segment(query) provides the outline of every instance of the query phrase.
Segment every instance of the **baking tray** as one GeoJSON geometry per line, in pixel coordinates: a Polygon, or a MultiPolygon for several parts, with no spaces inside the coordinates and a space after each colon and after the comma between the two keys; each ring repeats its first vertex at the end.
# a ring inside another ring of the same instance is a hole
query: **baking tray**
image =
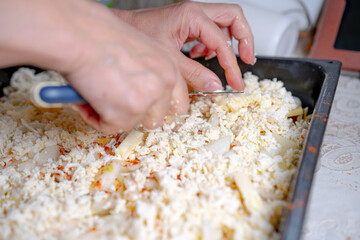
{"type": "MultiPolygon", "coordinates": [[[[314,113],[310,124],[308,134],[305,140],[297,172],[292,184],[292,188],[288,197],[288,207],[286,213],[284,214],[280,228],[283,240],[287,240],[300,239],[302,227],[306,211],[311,185],[323,138],[328,117],[330,111],[338,81],[341,67],[341,62],[330,60],[301,59],[281,58],[258,57],[255,66],[244,64],[238,57],[238,62],[243,73],[250,71],[261,79],[265,78],[270,79],[276,78],[284,82],[285,87],[295,96],[300,98],[304,107],[309,107],[310,112],[314,113]]],[[[225,86],[226,83],[224,72],[216,59],[206,60],[199,58],[198,61],[216,73],[220,78],[225,86]]],[[[0,70],[0,90],[9,84],[9,80],[12,75],[19,67],[14,67],[0,70]]],[[[38,72],[42,69],[36,69],[38,72]]]]}
{"type": "MultiPolygon", "coordinates": [[[[301,99],[303,107],[309,107],[309,112],[313,114],[308,133],[304,143],[303,148],[298,167],[288,198],[288,205],[287,210],[283,217],[280,227],[283,240],[291,240],[300,239],[312,182],[328,118],[334,98],[335,93],[341,69],[341,62],[332,60],[303,59],[294,58],[258,57],[256,64],[252,66],[245,64],[238,58],[238,62],[243,73],[250,71],[261,79],[265,78],[270,79],[276,78],[284,82],[285,87],[294,95],[301,99]]],[[[198,61],[215,72],[226,85],[224,71],[223,71],[216,59],[209,60],[199,59],[198,61]]]]}

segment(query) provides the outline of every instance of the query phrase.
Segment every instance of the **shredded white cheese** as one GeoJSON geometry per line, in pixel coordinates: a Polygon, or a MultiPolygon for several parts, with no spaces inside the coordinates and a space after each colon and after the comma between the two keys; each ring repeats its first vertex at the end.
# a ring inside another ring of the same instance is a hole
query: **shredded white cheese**
{"type": "Polygon", "coordinates": [[[192,96],[192,103],[188,115],[167,117],[163,126],[153,130],[136,129],[134,138],[122,133],[111,135],[103,135],[84,123],[77,113],[69,107],[58,109],[38,109],[30,101],[29,88],[38,81],[65,81],[57,74],[52,72],[35,75],[32,70],[22,69],[13,76],[10,87],[5,89],[6,96],[0,100],[0,239],[276,239],[280,237],[277,230],[279,218],[286,204],[286,199],[295,170],[308,124],[308,120],[298,120],[295,124],[286,115],[300,104],[284,87],[280,80],[261,80],[249,73],[245,74],[245,93],[220,97],[192,96]]]}

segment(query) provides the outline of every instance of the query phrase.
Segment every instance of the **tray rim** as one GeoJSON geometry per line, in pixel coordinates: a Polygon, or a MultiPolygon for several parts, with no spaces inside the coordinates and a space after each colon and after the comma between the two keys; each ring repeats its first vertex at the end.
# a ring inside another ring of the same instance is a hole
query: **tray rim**
{"type": "Polygon", "coordinates": [[[342,62],[336,60],[297,58],[275,58],[261,57],[261,59],[286,60],[309,63],[320,69],[324,73],[324,77],[319,96],[315,104],[313,115],[303,146],[302,153],[296,174],[294,178],[294,183],[292,187],[288,203],[284,226],[281,232],[282,236],[281,239],[286,240],[300,239],[303,225],[306,215],[306,211],[310,195],[312,182],[315,172],[317,161],[319,157],[321,147],[326,128],[327,122],[333,102],[340,74],[342,62]]]}

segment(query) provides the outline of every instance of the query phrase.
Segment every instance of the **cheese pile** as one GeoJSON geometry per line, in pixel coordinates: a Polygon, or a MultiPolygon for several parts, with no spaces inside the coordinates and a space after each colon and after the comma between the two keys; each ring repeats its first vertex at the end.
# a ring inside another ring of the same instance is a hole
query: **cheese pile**
{"type": "Polygon", "coordinates": [[[139,127],[132,131],[109,135],[102,134],[84,123],[76,111],[68,107],[57,109],[38,109],[31,103],[29,90],[34,83],[47,80],[65,81],[55,72],[36,74],[31,69],[20,69],[13,77],[0,103],[0,239],[218,239],[276,239],[280,237],[278,230],[279,220],[284,210],[291,180],[294,175],[309,121],[302,119],[294,122],[286,116],[290,111],[299,107],[299,101],[286,91],[281,80],[260,80],[250,73],[245,74],[245,93],[226,96],[192,96],[189,115],[167,117],[163,126],[151,131],[139,127]]]}

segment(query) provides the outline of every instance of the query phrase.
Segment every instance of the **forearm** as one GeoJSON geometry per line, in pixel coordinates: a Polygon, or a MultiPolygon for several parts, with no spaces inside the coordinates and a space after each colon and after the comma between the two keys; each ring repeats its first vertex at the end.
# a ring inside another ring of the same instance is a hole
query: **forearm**
{"type": "Polygon", "coordinates": [[[42,0],[24,1],[14,0],[10,1],[0,0],[0,67],[24,64],[28,64],[51,69],[56,67],[58,71],[67,71],[69,67],[66,65],[65,56],[73,58],[76,53],[72,47],[75,40],[73,36],[66,33],[64,24],[60,24],[64,21],[59,21],[59,16],[57,16],[55,6],[47,0],[42,0]]]}

